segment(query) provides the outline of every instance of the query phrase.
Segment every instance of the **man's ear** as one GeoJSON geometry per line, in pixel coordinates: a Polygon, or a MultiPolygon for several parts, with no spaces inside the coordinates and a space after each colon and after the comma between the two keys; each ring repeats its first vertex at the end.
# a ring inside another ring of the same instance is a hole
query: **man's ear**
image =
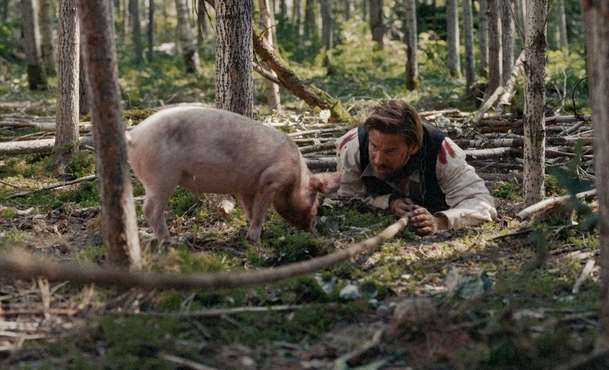
{"type": "Polygon", "coordinates": [[[310,181],[309,183],[310,189],[316,192],[331,193],[337,191],[340,185],[340,173],[336,172],[328,172],[324,173],[316,174],[310,177],[310,181]]]}

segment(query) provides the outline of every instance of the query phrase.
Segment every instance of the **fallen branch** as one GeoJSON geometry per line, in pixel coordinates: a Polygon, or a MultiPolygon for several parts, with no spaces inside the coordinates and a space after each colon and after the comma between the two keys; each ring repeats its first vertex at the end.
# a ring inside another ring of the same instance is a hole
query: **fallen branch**
{"type": "Polygon", "coordinates": [[[474,115],[473,122],[474,124],[478,124],[484,115],[493,105],[504,91],[504,88],[500,85],[493,93],[483,104],[480,108],[474,115]]]}
{"type": "Polygon", "coordinates": [[[169,354],[161,353],[160,357],[166,361],[176,364],[181,368],[187,368],[195,370],[217,370],[216,368],[210,367],[184,358],[169,354]]]}
{"type": "MultiPolygon", "coordinates": [[[[33,153],[48,153],[52,152],[54,146],[55,140],[54,138],[50,139],[33,140],[23,141],[18,141],[0,142],[0,155],[32,154],[33,153]]],[[[81,147],[93,145],[93,140],[91,136],[84,136],[79,138],[81,147]]]]}
{"type": "Polygon", "coordinates": [[[302,154],[304,154],[322,151],[327,150],[333,150],[337,147],[334,141],[330,141],[332,142],[329,142],[300,147],[299,150],[300,150],[302,154]]]}
{"type": "MultiPolygon", "coordinates": [[[[517,214],[517,216],[520,220],[524,220],[528,219],[537,214],[545,212],[557,207],[564,205],[572,199],[572,195],[562,196],[549,198],[541,201],[526,208],[517,214]]],[[[597,193],[596,189],[595,189],[579,193],[574,196],[578,199],[584,198],[587,199],[595,197],[597,193]]]]}
{"type": "Polygon", "coordinates": [[[213,317],[246,313],[261,313],[272,312],[293,311],[312,307],[315,305],[275,305],[277,306],[259,307],[242,307],[226,308],[210,309],[198,311],[171,313],[173,312],[137,312],[117,311],[103,312],[107,315],[120,316],[146,316],[159,317],[176,316],[182,318],[186,317],[190,318],[213,317]]]}
{"type": "Polygon", "coordinates": [[[301,262],[289,264],[280,267],[263,269],[257,271],[239,272],[229,272],[194,274],[176,274],[128,271],[116,269],[104,269],[97,267],[83,267],[79,265],[52,262],[47,260],[42,260],[26,254],[8,253],[0,258],[0,274],[13,276],[17,278],[26,279],[42,276],[47,278],[49,282],[58,281],[71,281],[77,283],[105,285],[145,289],[178,289],[235,288],[276,282],[311,273],[333,266],[338,263],[347,260],[360,254],[372,252],[379,248],[381,243],[393,237],[408,224],[408,218],[404,216],[375,236],[359,243],[352,244],[347,248],[328,255],[301,262]]]}
{"type": "Polygon", "coordinates": [[[90,175],[72,180],[65,182],[57,183],[46,186],[42,188],[22,192],[14,193],[6,197],[6,199],[10,199],[27,195],[37,192],[50,190],[67,186],[82,182],[87,181],[95,180],[97,176],[95,175],[90,175]]]}
{"type": "Polygon", "coordinates": [[[515,87],[518,75],[522,72],[525,58],[525,54],[524,49],[520,54],[515,63],[512,69],[509,80],[505,83],[504,87],[504,91],[499,100],[497,107],[497,113],[501,114],[506,106],[510,105],[513,97],[515,93],[515,87]]]}

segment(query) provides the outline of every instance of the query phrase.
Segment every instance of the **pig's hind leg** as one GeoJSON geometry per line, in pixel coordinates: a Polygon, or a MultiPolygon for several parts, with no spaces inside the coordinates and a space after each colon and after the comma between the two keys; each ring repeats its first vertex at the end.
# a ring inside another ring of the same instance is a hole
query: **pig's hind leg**
{"type": "Polygon", "coordinates": [[[237,197],[242,208],[245,214],[247,222],[251,221],[252,213],[253,196],[249,194],[238,194],[237,197]]]}
{"type": "Polygon", "coordinates": [[[169,239],[169,234],[164,215],[164,210],[169,198],[175,189],[177,185],[172,186],[153,187],[145,186],[146,196],[144,204],[144,214],[147,221],[159,241],[163,241],[169,239]]]}

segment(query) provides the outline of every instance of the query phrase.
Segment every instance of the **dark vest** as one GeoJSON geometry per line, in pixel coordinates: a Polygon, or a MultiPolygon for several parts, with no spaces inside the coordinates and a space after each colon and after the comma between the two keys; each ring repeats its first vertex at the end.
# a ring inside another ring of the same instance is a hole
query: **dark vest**
{"type": "MultiPolygon", "coordinates": [[[[409,194],[402,194],[385,182],[373,176],[364,176],[362,179],[368,193],[374,196],[390,194],[394,194],[400,197],[408,197],[417,204],[426,208],[432,213],[448,209],[445,199],[445,195],[439,186],[436,174],[436,164],[441,145],[445,136],[440,130],[424,123],[423,128],[424,134],[422,147],[415,155],[411,156],[405,166],[403,166],[393,178],[397,180],[407,178],[417,170],[419,171],[419,175],[420,189],[409,189],[409,194]]],[[[358,129],[358,136],[360,152],[360,163],[362,172],[369,165],[368,137],[368,133],[363,126],[358,129]]]]}

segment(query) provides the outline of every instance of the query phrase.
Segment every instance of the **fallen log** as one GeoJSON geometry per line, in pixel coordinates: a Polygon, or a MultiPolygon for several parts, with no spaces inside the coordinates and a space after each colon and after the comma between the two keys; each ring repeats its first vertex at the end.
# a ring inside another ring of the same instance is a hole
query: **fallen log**
{"type": "MultiPolygon", "coordinates": [[[[33,140],[21,141],[0,142],[0,156],[5,155],[44,153],[48,153],[52,152],[55,140],[54,138],[50,139],[33,140]]],[[[81,147],[89,146],[93,146],[93,138],[90,136],[84,136],[79,138],[81,147]]]]}
{"type": "MultiPolygon", "coordinates": [[[[493,139],[476,139],[472,140],[466,139],[455,139],[454,142],[462,148],[485,148],[508,147],[522,147],[524,144],[524,138],[519,137],[517,138],[493,139]]],[[[592,145],[593,137],[546,137],[546,145],[558,146],[563,145],[575,145],[579,140],[585,145],[592,145]]]]}
{"type": "MultiPolygon", "coordinates": [[[[525,220],[530,218],[541,213],[544,213],[554,208],[564,205],[572,199],[572,195],[567,195],[565,196],[554,197],[543,200],[528,207],[519,212],[516,216],[521,220],[525,220]]],[[[581,198],[589,199],[595,197],[597,193],[596,189],[578,193],[574,196],[578,199],[583,199],[581,198]]]]}
{"type": "Polygon", "coordinates": [[[515,93],[515,88],[518,75],[523,71],[523,68],[525,57],[524,49],[520,54],[515,63],[512,69],[509,80],[505,83],[504,90],[502,94],[499,99],[497,106],[497,112],[500,116],[506,107],[510,105],[513,97],[515,93]]]}
{"type": "Polygon", "coordinates": [[[29,279],[37,277],[45,277],[49,282],[64,281],[86,284],[94,283],[99,285],[146,289],[220,289],[244,287],[276,282],[312,273],[330,267],[364,253],[370,253],[378,249],[383,242],[392,238],[408,224],[408,216],[399,219],[376,236],[357,243],[352,244],[346,248],[324,256],[311,259],[274,268],[266,268],[255,271],[183,274],[128,271],[119,269],[92,267],[84,267],[80,265],[64,263],[59,263],[41,259],[28,254],[11,252],[3,254],[0,258],[0,275],[24,279],[29,279]]]}

